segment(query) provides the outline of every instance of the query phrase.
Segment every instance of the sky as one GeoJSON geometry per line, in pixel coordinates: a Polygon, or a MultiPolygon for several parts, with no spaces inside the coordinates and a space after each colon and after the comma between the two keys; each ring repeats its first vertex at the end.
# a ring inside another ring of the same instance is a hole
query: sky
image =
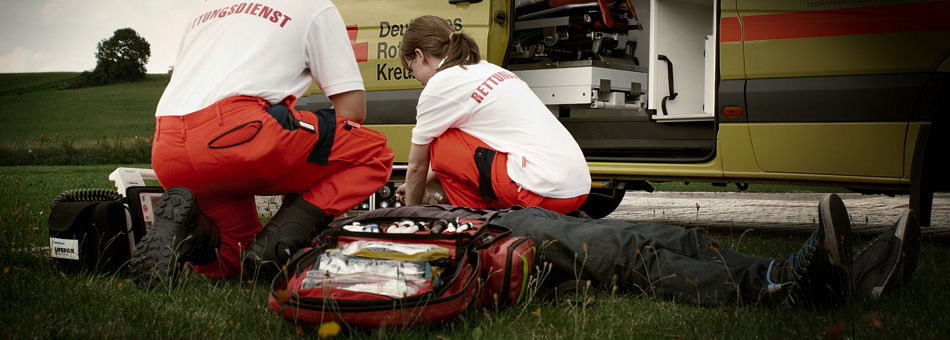
{"type": "Polygon", "coordinates": [[[204,0],[0,0],[0,73],[41,72],[79,72],[93,69],[96,64],[95,54],[97,42],[112,37],[115,30],[128,27],[133,29],[150,44],[151,56],[146,67],[148,73],[167,73],[174,62],[186,23],[202,4],[204,0]]]}

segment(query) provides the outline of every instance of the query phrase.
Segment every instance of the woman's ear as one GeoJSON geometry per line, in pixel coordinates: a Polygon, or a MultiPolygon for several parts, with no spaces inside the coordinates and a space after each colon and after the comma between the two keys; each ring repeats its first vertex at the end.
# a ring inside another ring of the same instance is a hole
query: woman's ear
{"type": "Polygon", "coordinates": [[[421,49],[417,48],[414,51],[416,60],[417,60],[424,63],[426,62],[424,53],[421,49]]]}

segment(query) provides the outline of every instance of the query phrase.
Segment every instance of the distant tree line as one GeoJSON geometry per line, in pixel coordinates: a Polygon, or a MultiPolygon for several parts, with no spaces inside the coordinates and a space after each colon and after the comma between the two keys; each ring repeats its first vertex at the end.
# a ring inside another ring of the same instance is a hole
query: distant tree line
{"type": "Polygon", "coordinates": [[[97,63],[93,70],[83,72],[74,80],[66,84],[65,88],[78,88],[107,85],[122,82],[143,80],[146,72],[145,66],[150,56],[150,44],[135,31],[130,28],[122,28],[115,31],[113,37],[100,41],[97,45],[96,57],[97,63]]]}

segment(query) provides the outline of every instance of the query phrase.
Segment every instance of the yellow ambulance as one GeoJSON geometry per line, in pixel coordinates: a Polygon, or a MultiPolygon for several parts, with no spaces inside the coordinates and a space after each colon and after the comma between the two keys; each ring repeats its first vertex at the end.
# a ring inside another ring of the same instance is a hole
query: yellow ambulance
{"type": "MultiPolygon", "coordinates": [[[[368,209],[396,204],[391,195],[404,173],[420,85],[400,63],[396,52],[410,19],[426,13],[443,17],[456,29],[475,37],[486,60],[510,69],[526,82],[575,137],[588,159],[593,182],[592,194],[583,209],[596,218],[613,212],[627,190],[653,190],[649,182],[666,181],[724,183],[781,183],[838,186],[869,193],[910,193],[910,205],[921,213],[921,223],[928,226],[933,192],[947,190],[947,117],[950,113],[950,1],[840,0],[595,0],[334,0],[344,19],[367,89],[368,125],[385,133],[397,157],[392,182],[370,200],[368,209]]],[[[326,108],[330,102],[315,88],[297,104],[304,109],[326,108]]]]}

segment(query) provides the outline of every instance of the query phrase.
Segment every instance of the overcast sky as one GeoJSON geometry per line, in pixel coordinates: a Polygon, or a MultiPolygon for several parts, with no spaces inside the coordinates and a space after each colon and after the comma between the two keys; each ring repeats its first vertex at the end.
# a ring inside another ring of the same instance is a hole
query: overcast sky
{"type": "Polygon", "coordinates": [[[117,29],[130,27],[151,44],[151,55],[147,68],[147,73],[164,73],[173,65],[185,24],[191,16],[204,1],[200,0],[0,0],[0,73],[25,72],[50,72],[65,71],[76,72],[94,69],[96,62],[94,55],[98,41],[110,38],[117,29]]]}

